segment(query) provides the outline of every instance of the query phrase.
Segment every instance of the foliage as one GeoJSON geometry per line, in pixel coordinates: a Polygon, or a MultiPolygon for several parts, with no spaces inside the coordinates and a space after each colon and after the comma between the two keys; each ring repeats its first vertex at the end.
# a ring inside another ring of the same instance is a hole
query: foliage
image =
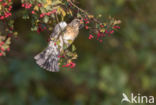
{"type": "MultiPolygon", "coordinates": [[[[31,27],[31,20],[23,20],[20,18],[15,19],[14,29],[19,33],[18,39],[12,38],[11,50],[6,56],[0,58],[0,105],[121,105],[121,100],[123,91],[129,96],[130,93],[139,94],[149,96],[156,96],[156,72],[155,68],[156,57],[155,52],[156,46],[155,41],[156,29],[155,31],[156,15],[155,0],[85,0],[79,0],[78,6],[97,16],[101,14],[105,17],[112,16],[122,20],[121,29],[113,35],[106,37],[103,44],[99,43],[95,40],[88,40],[89,35],[88,30],[84,29],[81,30],[80,34],[74,43],[76,47],[79,58],[76,61],[77,65],[74,70],[66,71],[62,71],[58,73],[50,73],[41,69],[34,63],[33,56],[47,46],[48,33],[44,31],[39,34],[37,32],[33,32],[28,29],[31,27]]],[[[18,9],[23,10],[17,7],[20,5],[19,0],[15,0],[13,8],[14,7],[13,11],[18,12],[18,9]]],[[[122,103],[122,105],[133,105],[126,103],[122,103]]],[[[105,18],[101,18],[100,21],[105,21],[105,18]]],[[[138,105],[148,105],[145,103],[141,104],[135,104],[138,105]]]]}
{"type": "MultiPolygon", "coordinates": [[[[49,32],[52,30],[54,25],[52,24],[56,24],[60,22],[60,21],[64,21],[64,18],[67,17],[80,18],[82,23],[85,23],[85,28],[88,30],[90,30],[90,33],[95,35],[94,36],[90,35],[89,38],[90,39],[97,37],[95,38],[101,42],[104,40],[102,38],[106,36],[106,35],[110,36],[109,35],[113,34],[115,29],[119,29],[121,27],[117,26],[117,25],[121,23],[120,20],[116,20],[111,18],[110,19],[109,23],[105,23],[101,22],[98,20],[92,15],[80,8],[76,5],[75,6],[74,1],[70,0],[21,0],[22,4],[21,6],[25,9],[23,12],[23,19],[31,19],[32,27],[31,26],[31,31],[36,31],[39,33],[45,30],[49,32]]],[[[4,21],[3,23],[7,25],[8,26],[12,26],[8,28],[9,32],[10,33],[7,33],[5,40],[2,40],[1,43],[9,43],[8,40],[7,41],[8,37],[10,39],[13,34],[13,20],[11,19],[7,19],[11,14],[10,12],[12,8],[12,1],[10,0],[7,1],[1,0],[0,8],[1,15],[0,19],[4,21]],[[6,21],[12,21],[12,24],[11,24],[6,21]]],[[[70,67],[72,68],[75,67],[75,63],[72,62],[72,60],[77,59],[77,55],[76,52],[70,51],[69,50],[59,56],[63,56],[64,59],[66,59],[65,63],[66,66],[63,65],[63,67],[68,67],[68,65],[74,65],[70,67]]],[[[2,45],[0,56],[5,55],[4,49],[2,45]]],[[[60,63],[61,65],[64,60],[61,60],[60,63]]],[[[6,44],[4,45],[8,45],[7,48],[9,48],[9,45],[10,44],[6,44]]],[[[55,43],[58,44],[60,43],[55,43]]]]}

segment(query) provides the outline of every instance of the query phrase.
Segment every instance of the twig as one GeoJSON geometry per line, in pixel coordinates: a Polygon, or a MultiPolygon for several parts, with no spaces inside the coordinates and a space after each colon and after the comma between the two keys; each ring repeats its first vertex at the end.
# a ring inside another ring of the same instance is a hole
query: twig
{"type": "MultiPolygon", "coordinates": [[[[89,14],[90,16],[90,14],[76,5],[70,0],[67,0],[69,3],[80,11],[86,15],[87,15],[87,18],[89,14]]],[[[91,19],[96,22],[100,24],[101,22],[100,21],[93,17],[91,19]]]]}

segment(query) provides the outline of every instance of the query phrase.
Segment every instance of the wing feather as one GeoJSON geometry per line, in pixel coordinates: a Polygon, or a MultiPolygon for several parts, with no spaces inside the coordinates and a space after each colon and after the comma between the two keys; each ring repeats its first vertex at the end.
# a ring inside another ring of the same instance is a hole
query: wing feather
{"type": "Polygon", "coordinates": [[[50,37],[52,38],[53,37],[57,38],[62,31],[64,31],[67,25],[67,23],[63,21],[59,23],[55,26],[55,27],[50,37]]]}

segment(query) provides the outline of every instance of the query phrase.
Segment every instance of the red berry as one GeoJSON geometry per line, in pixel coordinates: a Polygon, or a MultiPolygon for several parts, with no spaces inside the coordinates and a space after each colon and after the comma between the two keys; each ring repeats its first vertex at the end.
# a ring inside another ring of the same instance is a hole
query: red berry
{"type": "Polygon", "coordinates": [[[35,11],[32,11],[32,14],[35,14],[35,11]]]}
{"type": "Polygon", "coordinates": [[[90,34],[89,36],[89,40],[90,39],[94,38],[94,36],[90,34]]]}
{"type": "Polygon", "coordinates": [[[45,14],[48,16],[50,16],[51,13],[49,12],[45,14]]]}
{"type": "Polygon", "coordinates": [[[85,24],[88,24],[89,22],[90,21],[86,21],[85,24]]]}
{"type": "Polygon", "coordinates": [[[4,51],[6,50],[2,47],[1,46],[1,51],[5,52],[4,51]]]}
{"type": "Polygon", "coordinates": [[[116,29],[120,29],[120,26],[115,26],[112,28],[116,29]]]}
{"type": "Polygon", "coordinates": [[[41,7],[43,5],[39,4],[38,3],[38,7],[41,7]]]}
{"type": "Polygon", "coordinates": [[[111,33],[109,34],[113,34],[114,32],[114,30],[113,30],[109,32],[111,33]]]}
{"type": "Polygon", "coordinates": [[[5,44],[4,43],[3,40],[0,44],[1,45],[5,44]]]}
{"type": "Polygon", "coordinates": [[[40,18],[44,17],[44,14],[40,14],[40,18]]]}
{"type": "Polygon", "coordinates": [[[75,63],[71,62],[70,65],[71,65],[70,68],[73,68],[77,65],[75,63]]]}
{"type": "Polygon", "coordinates": [[[7,48],[8,53],[10,50],[10,48],[7,48]]]}
{"type": "Polygon", "coordinates": [[[1,54],[0,52],[0,56],[3,56],[2,52],[1,54]]]}
{"type": "Polygon", "coordinates": [[[100,43],[104,42],[102,41],[104,40],[99,40],[100,43]]]}
{"type": "Polygon", "coordinates": [[[101,28],[105,27],[103,26],[105,25],[100,25],[101,28]]]}
{"type": "Polygon", "coordinates": [[[89,29],[89,27],[87,26],[84,27],[87,29],[89,29]]]}
{"type": "Polygon", "coordinates": [[[102,33],[98,32],[97,37],[98,38],[102,35],[100,34],[102,33]]]}
{"type": "Polygon", "coordinates": [[[6,17],[3,16],[1,16],[0,19],[2,20],[6,17]]]}
{"type": "Polygon", "coordinates": [[[55,9],[51,11],[52,15],[54,12],[55,14],[57,10],[55,9]]]}
{"type": "Polygon", "coordinates": [[[25,4],[22,4],[22,7],[25,7],[25,4]]]}
{"type": "Polygon", "coordinates": [[[4,6],[5,6],[8,4],[6,3],[1,4],[4,6]]]}

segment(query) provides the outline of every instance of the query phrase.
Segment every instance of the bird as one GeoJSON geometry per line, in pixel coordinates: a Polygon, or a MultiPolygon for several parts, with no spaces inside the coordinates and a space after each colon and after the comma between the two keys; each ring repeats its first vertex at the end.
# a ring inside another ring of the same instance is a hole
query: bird
{"type": "Polygon", "coordinates": [[[62,51],[66,50],[74,41],[78,35],[79,34],[79,30],[81,25],[82,24],[80,19],[76,18],[74,19],[68,24],[66,23],[68,22],[62,21],[60,22],[56,25],[55,26],[51,35],[50,34],[50,39],[51,39],[48,44],[47,48],[46,48],[41,52],[34,57],[35,60],[38,65],[42,68],[48,71],[53,72],[59,72],[59,62],[60,58],[58,57],[62,51]],[[57,44],[55,43],[59,42],[59,44],[57,44]]]}

